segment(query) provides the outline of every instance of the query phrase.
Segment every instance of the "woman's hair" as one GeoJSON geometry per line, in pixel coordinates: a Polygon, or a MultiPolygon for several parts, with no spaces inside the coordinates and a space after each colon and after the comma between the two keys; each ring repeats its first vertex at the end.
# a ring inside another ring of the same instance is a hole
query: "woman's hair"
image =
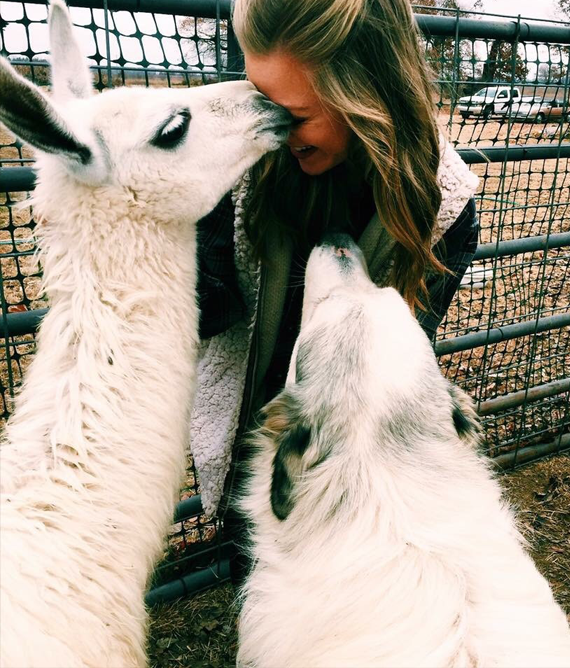
{"type": "Polygon", "coordinates": [[[419,47],[418,34],[408,0],[236,0],[233,19],[236,33],[243,49],[257,55],[264,55],[280,49],[309,66],[315,91],[325,106],[339,113],[356,137],[348,163],[316,177],[304,175],[291,153],[284,149],[267,156],[257,164],[252,175],[252,195],[246,215],[248,233],[259,256],[266,256],[267,226],[277,224],[304,242],[313,243],[323,228],[348,215],[346,188],[347,173],[354,164],[371,186],[380,220],[396,242],[392,282],[411,305],[421,306],[420,295],[425,292],[424,276],[426,269],[444,270],[431,250],[432,233],[441,201],[441,193],[436,178],[439,161],[439,138],[435,117],[429,73],[419,47]]]}

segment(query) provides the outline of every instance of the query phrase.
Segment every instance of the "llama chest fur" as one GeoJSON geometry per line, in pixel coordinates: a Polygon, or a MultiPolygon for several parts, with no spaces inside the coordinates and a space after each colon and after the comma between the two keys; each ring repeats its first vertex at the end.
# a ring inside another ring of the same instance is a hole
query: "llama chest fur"
{"type": "MultiPolygon", "coordinates": [[[[45,216],[41,231],[46,288],[51,305],[38,336],[38,351],[29,369],[2,444],[2,581],[11,585],[2,591],[2,609],[16,608],[33,618],[43,618],[55,640],[35,644],[27,665],[42,666],[42,654],[62,660],[66,651],[51,645],[77,642],[93,655],[84,657],[87,666],[107,665],[105,657],[125,656],[124,665],[143,665],[143,600],[146,578],[162,549],[165,528],[170,520],[184,469],[190,409],[193,396],[197,339],[197,309],[195,303],[195,245],[192,230],[164,230],[143,219],[133,219],[124,201],[106,202],[115,215],[102,220],[85,214],[89,203],[77,198],[68,218],[52,224],[40,199],[38,209],[45,216]],[[68,615],[74,616],[85,639],[60,639],[68,615]],[[35,568],[46,572],[45,580],[32,577],[35,568]],[[89,637],[102,638],[102,646],[96,647],[89,637]]],[[[21,617],[17,627],[2,633],[26,634],[21,617]]]]}
{"type": "MultiPolygon", "coordinates": [[[[61,476],[64,483],[81,486],[97,479],[99,485],[90,488],[89,503],[93,503],[101,493],[101,502],[119,503],[119,495],[128,494],[129,480],[140,484],[173,469],[178,476],[187,440],[187,425],[194,384],[198,310],[195,303],[195,243],[193,225],[158,226],[138,209],[133,211],[130,193],[114,188],[95,190],[68,181],[56,172],[47,183],[39,183],[35,204],[42,221],[40,229],[45,288],[51,304],[38,338],[38,352],[31,364],[2,448],[4,465],[3,488],[7,493],[38,483],[38,479],[61,476]],[[54,189],[68,194],[70,204],[49,197],[54,189]],[[68,215],[54,218],[62,204],[68,215]]],[[[172,475],[166,478],[175,490],[172,475]]]]}

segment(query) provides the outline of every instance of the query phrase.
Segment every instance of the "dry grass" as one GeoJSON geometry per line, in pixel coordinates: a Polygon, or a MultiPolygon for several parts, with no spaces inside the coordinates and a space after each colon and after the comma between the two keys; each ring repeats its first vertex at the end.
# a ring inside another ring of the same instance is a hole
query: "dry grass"
{"type": "Polygon", "coordinates": [[[550,583],[556,598],[570,618],[570,452],[522,467],[516,471],[502,476],[501,481],[507,497],[515,507],[520,521],[520,527],[530,546],[530,550],[538,568],[550,583]]]}
{"type": "Polygon", "coordinates": [[[237,632],[236,628],[237,612],[232,585],[227,584],[188,599],[183,599],[167,605],[158,606],[151,611],[151,626],[149,642],[150,668],[228,668],[235,666],[235,657],[237,649],[237,632]]]}

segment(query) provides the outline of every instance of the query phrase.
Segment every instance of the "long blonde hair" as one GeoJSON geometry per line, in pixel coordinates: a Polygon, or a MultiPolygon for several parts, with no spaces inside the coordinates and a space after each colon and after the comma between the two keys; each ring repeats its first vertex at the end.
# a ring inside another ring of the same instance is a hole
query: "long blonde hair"
{"type": "MultiPolygon", "coordinates": [[[[396,242],[392,282],[411,305],[421,306],[420,294],[425,293],[424,275],[427,269],[442,271],[443,267],[434,256],[431,247],[432,232],[441,201],[441,194],[436,178],[440,155],[430,78],[420,50],[418,36],[409,0],[236,0],[233,19],[237,37],[243,49],[259,56],[280,49],[311,67],[314,90],[325,106],[339,113],[357,138],[348,162],[356,164],[371,187],[380,220],[396,242]]],[[[260,257],[266,255],[267,226],[278,224],[285,230],[310,243],[321,230],[349,212],[346,197],[342,196],[346,165],[317,177],[304,175],[288,151],[283,150],[267,156],[254,168],[252,197],[246,215],[249,235],[260,257]]]]}

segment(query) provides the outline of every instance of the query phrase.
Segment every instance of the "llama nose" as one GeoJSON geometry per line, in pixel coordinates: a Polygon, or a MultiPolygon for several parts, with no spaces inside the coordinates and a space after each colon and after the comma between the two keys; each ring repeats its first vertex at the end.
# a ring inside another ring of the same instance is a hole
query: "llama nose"
{"type": "Polygon", "coordinates": [[[292,125],[293,118],[292,114],[285,108],[275,103],[259,92],[254,98],[254,102],[257,110],[263,113],[270,114],[274,119],[277,124],[288,126],[292,125]]]}

